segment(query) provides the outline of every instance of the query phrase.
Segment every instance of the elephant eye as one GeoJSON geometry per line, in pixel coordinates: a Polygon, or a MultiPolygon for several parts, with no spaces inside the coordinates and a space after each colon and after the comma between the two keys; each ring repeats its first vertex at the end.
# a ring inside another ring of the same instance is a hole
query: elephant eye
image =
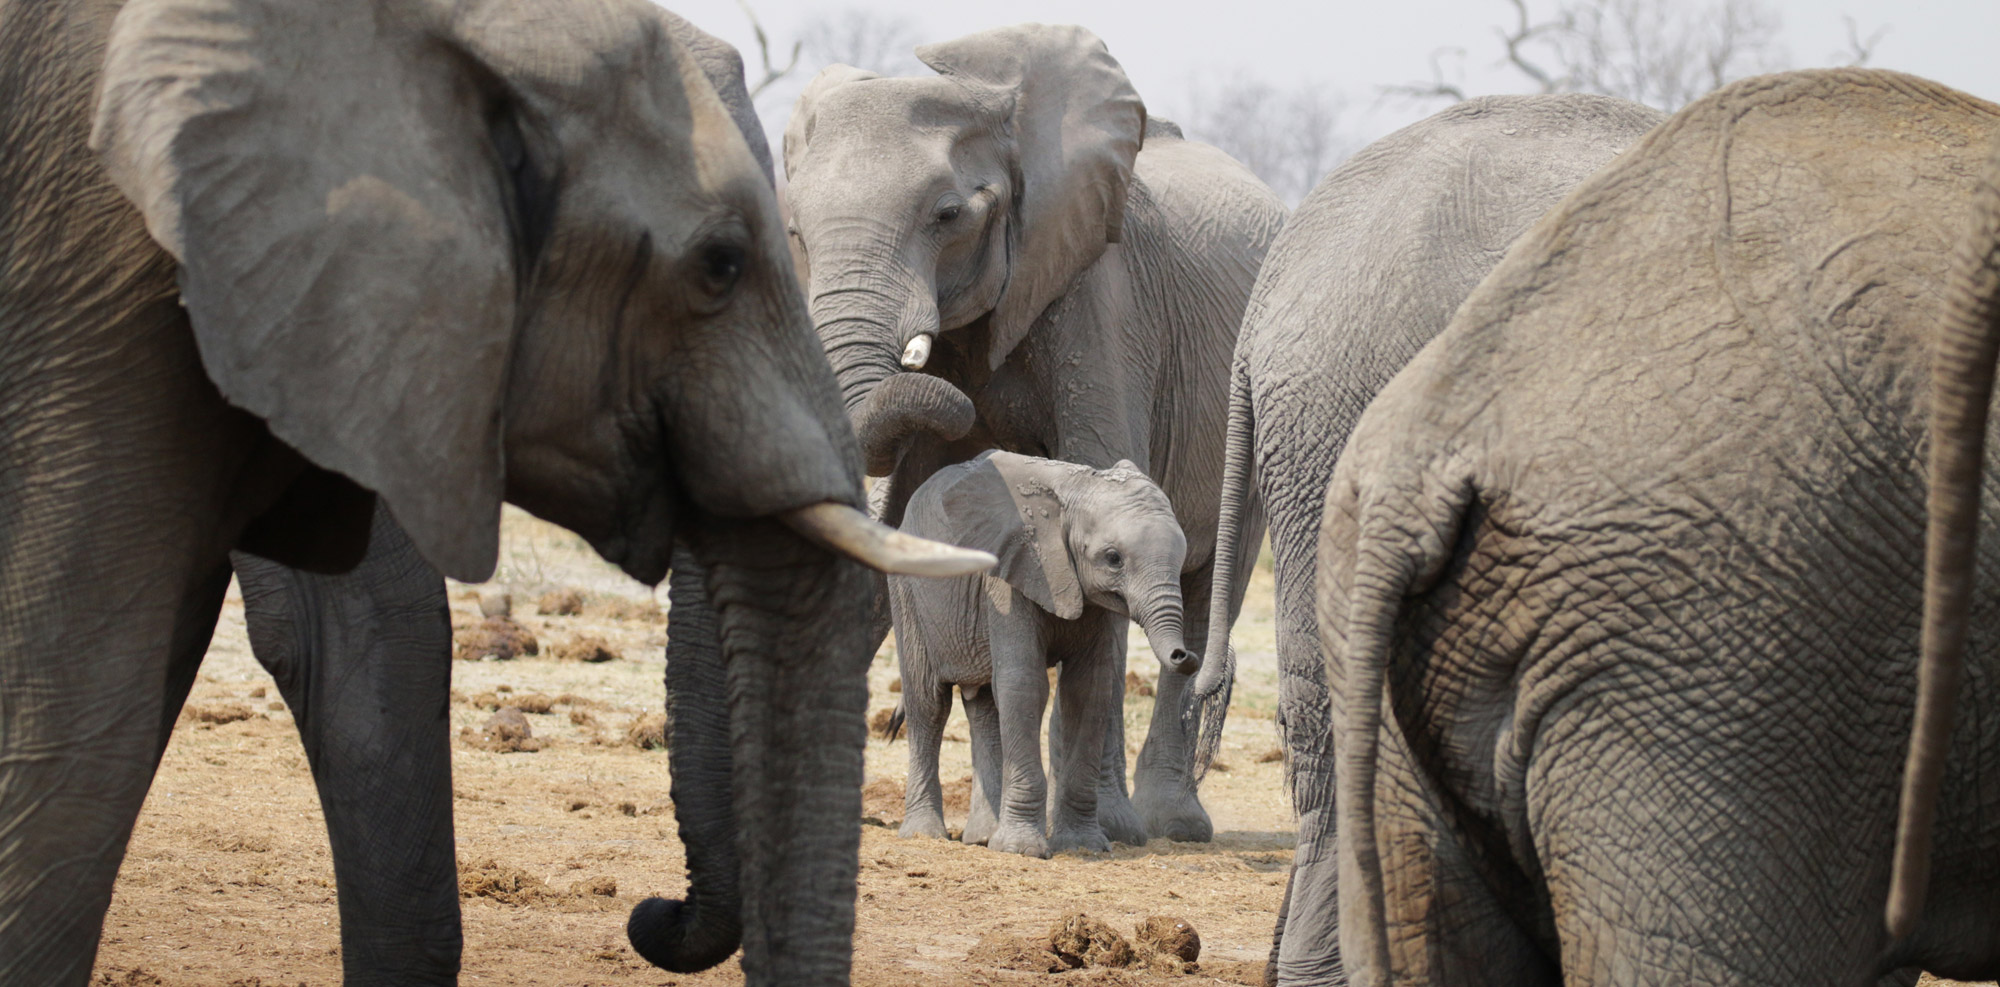
{"type": "Polygon", "coordinates": [[[712,244],[703,249],[702,264],[707,288],[712,295],[718,296],[726,294],[732,289],[742,272],[745,261],[745,251],[739,246],[728,244],[712,244]]]}
{"type": "Polygon", "coordinates": [[[940,225],[950,223],[960,215],[963,207],[957,203],[941,208],[937,214],[937,221],[940,225]]]}
{"type": "Polygon", "coordinates": [[[1109,548],[1105,550],[1103,557],[1106,564],[1111,568],[1116,569],[1122,566],[1122,555],[1116,548],[1109,548]]]}

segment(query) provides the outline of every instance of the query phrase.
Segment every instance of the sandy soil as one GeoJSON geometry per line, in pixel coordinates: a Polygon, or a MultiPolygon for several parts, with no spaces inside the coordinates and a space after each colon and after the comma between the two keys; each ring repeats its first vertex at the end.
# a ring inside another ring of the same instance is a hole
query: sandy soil
{"type": "MultiPolygon", "coordinates": [[[[468,735],[454,740],[454,790],[465,931],[464,984],[721,985],[742,982],[736,963],[696,976],[667,974],[632,955],[622,931],[630,906],[651,893],[678,896],[686,886],[682,847],[675,838],[665,753],[626,742],[634,721],[661,710],[665,624],[653,594],[595,559],[577,538],[509,509],[497,585],[512,592],[514,619],[538,638],[537,657],[454,661],[453,725],[476,734],[498,699],[549,711],[526,715],[541,750],[496,754],[468,735]],[[598,664],[558,660],[550,652],[587,634],[599,636],[622,657],[598,664]],[[537,599],[561,588],[580,592],[584,612],[571,616],[538,614],[537,599]]],[[[863,826],[855,984],[1000,984],[1257,983],[1294,842],[1271,718],[1275,689],[1268,571],[1259,574],[1237,636],[1242,674],[1218,766],[1201,789],[1219,832],[1213,844],[1153,843],[1039,861],[941,841],[898,839],[906,746],[871,738],[867,754],[870,824],[863,826]],[[1192,923],[1203,941],[1198,971],[1170,971],[1165,963],[1054,974],[1020,971],[1023,945],[1075,910],[1086,912],[1129,938],[1143,919],[1160,914],[1192,923]]],[[[264,987],[339,984],[340,964],[331,857],[303,751],[270,677],[254,662],[245,639],[241,604],[233,590],[205,664],[137,825],[105,927],[97,969],[98,983],[171,987],[264,987]]],[[[971,776],[963,713],[955,713],[943,751],[946,784],[971,776]]],[[[871,668],[871,714],[895,705],[893,644],[871,668]]],[[[1151,699],[1131,696],[1124,711],[1133,752],[1144,735],[1151,699]]],[[[480,622],[477,589],[453,586],[454,623],[480,622]]],[[[1149,679],[1157,668],[1137,633],[1130,666],[1149,679]]]]}

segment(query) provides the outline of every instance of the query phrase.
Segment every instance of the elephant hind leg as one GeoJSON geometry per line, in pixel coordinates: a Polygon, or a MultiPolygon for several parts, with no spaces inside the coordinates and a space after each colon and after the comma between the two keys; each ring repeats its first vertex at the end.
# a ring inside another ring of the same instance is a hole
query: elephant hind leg
{"type": "MultiPolygon", "coordinates": [[[[951,684],[936,682],[932,676],[905,674],[903,697],[908,747],[908,767],[906,780],[905,815],[899,834],[903,837],[948,838],[948,833],[942,811],[942,792],[938,767],[942,736],[951,708],[951,684]]],[[[916,670],[906,666],[905,672],[916,670]]]]}
{"type": "Polygon", "coordinates": [[[345,984],[455,984],[462,947],[452,814],[448,717],[451,633],[444,581],[419,555],[385,510],[377,507],[367,555],[344,575],[315,575],[242,552],[234,553],[253,652],[274,677],[296,721],[318,788],[334,859],[345,984]]]}
{"type": "Polygon", "coordinates": [[[970,845],[986,845],[998,823],[996,810],[1001,798],[1002,761],[999,713],[991,688],[976,688],[969,691],[961,689],[961,698],[966,711],[974,774],[974,783],[967,821],[963,833],[963,842],[970,845]]]}

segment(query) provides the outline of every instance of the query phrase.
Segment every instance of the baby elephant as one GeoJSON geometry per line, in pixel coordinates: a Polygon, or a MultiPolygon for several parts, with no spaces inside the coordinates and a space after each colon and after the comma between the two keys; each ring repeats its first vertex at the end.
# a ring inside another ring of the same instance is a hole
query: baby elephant
{"type": "Polygon", "coordinates": [[[1043,857],[1066,848],[1110,849],[1097,815],[1097,791],[1109,718],[1120,715],[1126,618],[1137,620],[1163,664],[1186,675],[1199,667],[1199,657],[1183,646],[1180,578],[1187,545],[1165,493],[1128,461],[1106,470],[1003,452],[988,452],[969,462],[939,471],[913,493],[902,530],[992,552],[1000,561],[991,574],[952,579],[889,578],[910,750],[903,836],[945,836],[938,771],[939,746],[954,684],[960,687],[970,722],[978,782],[996,817],[986,843],[993,849],[1043,857]],[[1041,759],[1040,726],[1049,688],[1047,668],[1061,664],[1057,730],[1060,734],[1053,827],[1044,827],[1050,801],[1041,759]]]}

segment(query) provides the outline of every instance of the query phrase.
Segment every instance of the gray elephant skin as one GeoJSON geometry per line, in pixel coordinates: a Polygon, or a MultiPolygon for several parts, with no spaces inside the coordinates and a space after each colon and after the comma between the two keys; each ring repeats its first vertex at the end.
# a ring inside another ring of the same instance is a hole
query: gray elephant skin
{"type": "MultiPolygon", "coordinates": [[[[2000,975],[2000,832],[1989,806],[2000,758],[2000,722],[1968,715],[1917,760],[1939,755],[1929,890],[1900,911],[1897,937],[1883,923],[1925,605],[1926,433],[1933,399],[1986,409],[1991,391],[1965,386],[1969,358],[1933,360],[1955,247],[1976,214],[1987,239],[1964,248],[1977,298],[1989,375],[1995,290],[1994,178],[1973,198],[2000,127],[2000,108],[1922,79],[1886,72],[1827,70],[1761,77],[1726,87],[1683,110],[1569,196],[1515,245],[1438,336],[1365,411],[1330,486],[1319,554],[1319,613],[1338,734],[1339,892],[1344,960],[1355,983],[1708,984],[1913,982],[1918,969],[1965,981],[2000,975]]],[[[1984,711],[2000,674],[2000,617],[1990,588],[2000,571],[2000,473],[1990,466],[1961,474],[1984,533],[1955,532],[1985,590],[1957,595],[1966,649],[1961,707],[1984,711]]],[[[1991,437],[1959,415],[1954,449],[1991,437]]]]}
{"type": "Polygon", "coordinates": [[[400,3],[68,2],[0,5],[0,261],[0,800],[0,984],[83,984],[121,856],[160,752],[206,648],[236,551],[257,646],[297,713],[334,836],[348,983],[451,983],[461,947],[451,871],[444,648],[449,635],[437,573],[482,580],[494,568],[502,497],[574,530],[636,578],[656,582],[678,560],[675,599],[712,627],[704,662],[717,678],[708,734],[734,738],[720,774],[676,776],[680,807],[738,826],[720,844],[688,839],[694,890],[669,918],[714,943],[741,923],[750,982],[844,983],[849,961],[868,641],[847,616],[872,604],[872,577],[819,545],[852,546],[860,458],[794,277],[767,172],[668,20],[648,3],[400,3]]]}
{"type": "MultiPolygon", "coordinates": [[[[1336,984],[1341,977],[1332,891],[1333,776],[1329,704],[1313,609],[1314,558],[1326,485],[1353,426],[1377,391],[1446,325],[1455,310],[1515,240],[1564,195],[1666,117],[1657,110],[1603,95],[1489,96],[1459,104],[1370,144],[1328,175],[1297,209],[1267,255],[1248,306],[1234,355],[1214,578],[1218,587],[1233,584],[1258,544],[1243,522],[1255,503],[1268,513],[1275,588],[1276,640],[1280,673],[1278,724],[1287,754],[1287,783],[1299,823],[1299,850],[1276,932],[1267,979],[1286,984],[1336,984]],[[1299,895],[1329,905],[1323,909],[1293,908],[1299,895]]],[[[1231,619],[1212,594],[1207,662],[1193,689],[1202,717],[1196,771],[1202,770],[1220,737],[1234,664],[1227,640],[1231,619]]]]}
{"type": "MultiPolygon", "coordinates": [[[[909,496],[933,471],[991,448],[1103,467],[1129,459],[1166,490],[1189,544],[1182,584],[1193,642],[1206,637],[1229,354],[1260,261],[1284,219],[1283,204],[1235,160],[1152,120],[1101,40],[1077,27],[1021,24],[917,49],[936,76],[886,79],[846,66],[829,67],[802,93],[784,138],[793,243],[816,322],[872,475],[889,477],[878,504],[884,522],[900,525],[909,496]]],[[[1147,835],[1206,840],[1213,829],[1195,794],[1182,715],[1188,677],[1163,677],[1128,802],[1122,718],[1107,735],[1103,811],[1107,833],[1120,842],[1142,842],[1147,835]]],[[[1248,573],[1228,588],[1228,611],[1239,607],[1248,573]]],[[[1253,510],[1242,529],[1252,542],[1262,528],[1253,510]]]]}
{"type": "Polygon", "coordinates": [[[938,772],[939,746],[956,684],[967,710],[981,800],[964,832],[964,841],[1041,858],[1072,847],[1103,852],[1111,847],[1097,815],[1102,739],[1113,716],[1120,716],[1120,655],[1127,617],[1141,626],[1166,672],[1187,673],[1199,665],[1184,643],[1180,577],[1187,544],[1164,493],[1128,461],[1104,470],[1003,452],[989,452],[934,474],[912,496],[902,529],[910,534],[992,552],[1001,562],[993,573],[948,580],[891,576],[889,584],[910,752],[902,836],[946,837],[938,772]],[[1049,693],[1048,669],[1060,664],[1062,735],[1070,741],[1051,792],[1041,763],[1041,724],[1049,693]]]}

